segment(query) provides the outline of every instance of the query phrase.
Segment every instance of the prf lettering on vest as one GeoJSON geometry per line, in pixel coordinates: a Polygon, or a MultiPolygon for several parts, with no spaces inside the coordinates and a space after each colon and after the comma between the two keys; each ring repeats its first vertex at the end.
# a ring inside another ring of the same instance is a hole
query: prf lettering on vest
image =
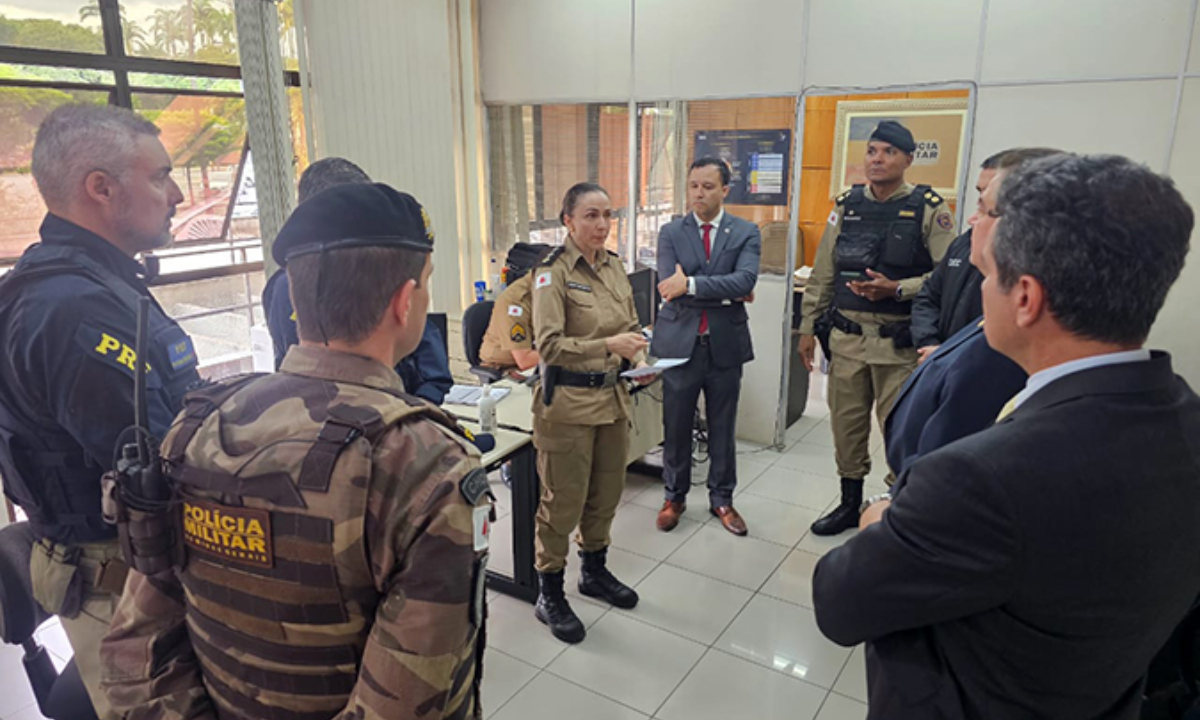
{"type": "Polygon", "coordinates": [[[273,566],[273,556],[270,534],[270,517],[266,511],[245,508],[221,506],[197,501],[185,501],[183,507],[184,538],[189,546],[199,551],[225,559],[269,567],[273,566]]]}
{"type": "MultiPolygon", "coordinates": [[[[134,350],[119,340],[106,333],[101,333],[100,343],[94,348],[96,353],[105,357],[110,357],[110,353],[118,353],[114,361],[122,365],[132,371],[136,371],[137,354],[134,350]]],[[[147,373],[151,370],[150,366],[147,362],[146,367],[147,373]]]]}

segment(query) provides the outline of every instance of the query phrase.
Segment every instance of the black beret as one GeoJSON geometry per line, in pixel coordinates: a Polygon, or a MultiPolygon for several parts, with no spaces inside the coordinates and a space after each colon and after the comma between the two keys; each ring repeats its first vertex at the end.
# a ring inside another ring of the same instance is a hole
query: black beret
{"type": "Polygon", "coordinates": [[[913,135],[908,129],[898,122],[890,120],[884,120],[878,124],[868,140],[876,140],[888,143],[905,152],[910,154],[915,151],[916,145],[913,135]]]}
{"type": "Polygon", "coordinates": [[[318,193],[299,205],[282,227],[272,246],[272,257],[282,267],[288,259],[297,255],[351,247],[394,247],[421,252],[432,252],[434,233],[427,214],[417,200],[384,184],[350,184],[331,187],[318,193]]]}

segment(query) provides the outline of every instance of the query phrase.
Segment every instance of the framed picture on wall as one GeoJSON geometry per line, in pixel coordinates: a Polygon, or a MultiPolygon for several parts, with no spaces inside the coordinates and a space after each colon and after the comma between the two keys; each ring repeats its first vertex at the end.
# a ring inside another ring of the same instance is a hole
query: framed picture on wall
{"type": "Polygon", "coordinates": [[[866,183],[864,164],[868,140],[877,125],[883,120],[893,120],[901,123],[912,132],[917,145],[913,163],[905,174],[906,181],[913,184],[927,184],[947,199],[955,200],[960,186],[968,109],[968,99],[895,99],[872,101],[843,101],[837,107],[830,190],[830,199],[856,185],[866,183]]]}

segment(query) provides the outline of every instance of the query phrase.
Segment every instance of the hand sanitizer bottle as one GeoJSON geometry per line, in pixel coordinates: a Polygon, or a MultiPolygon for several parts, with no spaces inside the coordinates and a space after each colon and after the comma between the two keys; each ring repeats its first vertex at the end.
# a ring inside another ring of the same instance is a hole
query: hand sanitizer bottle
{"type": "Polygon", "coordinates": [[[491,384],[484,385],[482,396],[479,402],[479,420],[482,433],[495,433],[497,429],[496,408],[496,401],[492,393],[491,384]]]}

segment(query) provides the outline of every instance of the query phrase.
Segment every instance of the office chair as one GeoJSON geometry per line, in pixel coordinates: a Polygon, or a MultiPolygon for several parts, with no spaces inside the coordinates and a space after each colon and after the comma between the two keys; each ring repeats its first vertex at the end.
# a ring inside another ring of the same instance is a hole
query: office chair
{"type": "Polygon", "coordinates": [[[478,378],[482,384],[489,384],[497,381],[504,376],[501,370],[482,366],[480,355],[481,346],[490,320],[494,303],[490,301],[483,301],[472,304],[464,313],[462,320],[462,329],[465,355],[470,365],[470,372],[478,378]]]}
{"type": "Polygon", "coordinates": [[[447,356],[449,355],[448,344],[449,335],[448,334],[448,319],[446,313],[427,313],[427,323],[434,325],[440,334],[443,344],[443,349],[447,356]]]}
{"type": "Polygon", "coordinates": [[[51,720],[96,720],[97,716],[73,658],[60,674],[56,671],[47,650],[38,643],[34,635],[39,626],[50,617],[34,599],[30,574],[30,559],[37,537],[27,522],[9,524],[0,531],[0,636],[5,643],[22,646],[25,652],[23,663],[42,715],[51,720]]]}

